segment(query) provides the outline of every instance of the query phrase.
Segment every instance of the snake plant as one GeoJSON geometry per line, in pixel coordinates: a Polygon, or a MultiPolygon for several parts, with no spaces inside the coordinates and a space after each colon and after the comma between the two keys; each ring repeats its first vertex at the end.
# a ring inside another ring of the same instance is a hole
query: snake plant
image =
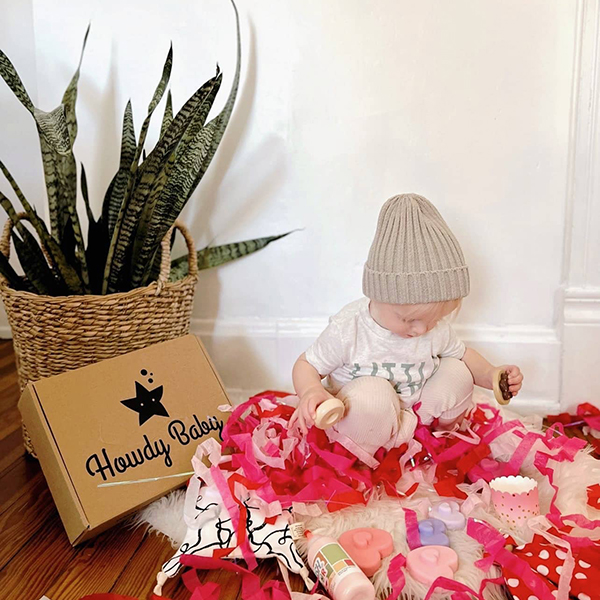
{"type": "MultiPolygon", "coordinates": [[[[131,102],[124,109],[119,166],[103,198],[101,214],[96,218],[91,208],[85,170],[81,164],[79,179],[73,147],[78,131],[75,108],[80,70],[89,30],[85,34],[79,64],[57,108],[46,113],[34,105],[13,65],[0,49],[0,74],[15,96],[33,117],[39,136],[48,201],[50,228],[38,215],[2,161],[0,167],[35,231],[35,236],[23,222],[10,199],[0,191],[0,203],[14,224],[12,240],[25,276],[20,277],[0,252],[0,271],[14,288],[47,295],[86,294],[106,294],[126,291],[153,282],[158,275],[161,243],[202,179],[214,156],[230,119],[239,86],[241,52],[239,17],[234,3],[237,33],[237,62],[232,87],[222,112],[206,123],[222,82],[220,69],[190,97],[177,114],[173,115],[171,91],[167,92],[159,139],[148,153],[145,146],[150,120],[168,88],[173,58],[172,46],[168,52],[160,79],[137,137],[135,133],[131,102]],[[87,216],[88,230],[85,239],[76,207],[78,178],[87,216]]],[[[199,269],[209,268],[251,254],[288,233],[219,246],[202,248],[197,255],[199,269]]],[[[187,255],[173,260],[171,280],[183,277],[188,271],[187,255]]]]}

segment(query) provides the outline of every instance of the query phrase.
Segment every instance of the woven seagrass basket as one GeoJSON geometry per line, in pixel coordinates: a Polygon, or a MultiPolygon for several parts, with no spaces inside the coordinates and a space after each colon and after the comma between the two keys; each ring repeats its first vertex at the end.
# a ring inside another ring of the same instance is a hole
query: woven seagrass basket
{"type": "MultiPolygon", "coordinates": [[[[170,251],[171,230],[162,240],[160,273],[157,280],[149,285],[126,292],[106,295],[44,296],[12,289],[0,274],[0,292],[12,332],[20,387],[22,391],[29,382],[81,367],[184,335],[188,333],[198,271],[194,241],[184,225],[176,221],[174,226],[184,237],[189,253],[189,275],[175,282],[168,282],[171,262],[170,251]]],[[[0,239],[0,251],[9,258],[12,221],[7,221],[0,239]]],[[[23,435],[26,449],[35,456],[27,431],[23,426],[23,435]]]]}

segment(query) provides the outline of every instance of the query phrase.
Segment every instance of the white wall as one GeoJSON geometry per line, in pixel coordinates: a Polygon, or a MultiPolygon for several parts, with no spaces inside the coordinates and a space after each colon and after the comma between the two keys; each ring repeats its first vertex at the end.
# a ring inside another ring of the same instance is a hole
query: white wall
{"type": "MultiPolygon", "coordinates": [[[[523,398],[530,411],[559,406],[563,349],[562,285],[568,278],[569,227],[572,201],[574,76],[581,42],[582,5],[597,8],[595,0],[501,1],[322,0],[239,0],[244,42],[243,83],[229,131],[209,172],[185,215],[199,246],[304,228],[256,255],[200,276],[192,328],[203,335],[228,386],[249,389],[288,385],[292,361],[318,333],[328,316],[361,293],[361,273],[381,204],[394,193],[416,191],[434,201],[461,242],[471,270],[472,290],[457,325],[464,337],[496,362],[520,363],[528,378],[523,398]]],[[[80,83],[78,157],[86,166],[91,192],[98,207],[117,162],[121,113],[130,96],[139,128],[171,39],[174,45],[173,94],[177,108],[212,73],[217,60],[226,74],[220,103],[226,96],[234,66],[234,24],[227,0],[179,0],[166,4],[157,0],[47,1],[2,0],[2,11],[12,16],[0,41],[43,109],[55,107],[75,67],[85,26],[93,22],[80,83]]],[[[3,132],[0,149],[32,197],[39,195],[42,175],[33,125],[5,87],[0,87],[3,132]]]]}
{"type": "MultiPolygon", "coordinates": [[[[23,183],[32,199],[38,206],[42,205],[40,200],[45,194],[42,171],[42,164],[37,133],[30,114],[14,97],[4,82],[0,78],[0,157],[18,181],[23,183]]],[[[18,67],[21,76],[34,103],[37,103],[37,72],[32,2],[27,0],[7,2],[0,0],[0,47],[18,67]]],[[[7,196],[9,187],[2,177],[0,188],[7,196]]],[[[0,223],[5,224],[5,213],[0,208],[0,223]]]]}

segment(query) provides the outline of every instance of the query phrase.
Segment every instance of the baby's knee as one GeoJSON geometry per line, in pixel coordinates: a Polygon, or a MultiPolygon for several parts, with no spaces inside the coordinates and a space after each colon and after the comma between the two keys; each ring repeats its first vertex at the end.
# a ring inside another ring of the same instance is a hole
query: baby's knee
{"type": "Polygon", "coordinates": [[[474,382],[472,374],[465,363],[461,360],[451,357],[447,357],[440,360],[440,375],[442,375],[446,384],[452,386],[456,392],[457,399],[461,396],[465,397],[472,393],[474,389],[474,382]]]}
{"type": "Polygon", "coordinates": [[[347,412],[361,413],[365,417],[370,414],[376,415],[381,414],[382,410],[388,410],[393,409],[396,413],[399,408],[399,402],[398,395],[389,381],[380,377],[370,376],[363,376],[355,379],[348,383],[338,392],[337,397],[343,401],[347,408],[347,412]]]}
{"type": "Polygon", "coordinates": [[[410,411],[401,409],[399,397],[394,388],[388,380],[379,377],[366,376],[355,379],[344,386],[337,395],[347,407],[346,416],[334,427],[338,433],[351,440],[356,451],[356,446],[368,455],[373,456],[379,448],[383,447],[388,449],[392,447],[408,441],[412,438],[417,422],[416,416],[410,411]]]}
{"type": "Polygon", "coordinates": [[[471,408],[474,383],[471,372],[463,361],[453,358],[443,358],[437,371],[431,379],[425,384],[421,396],[421,406],[419,410],[419,415],[423,423],[428,425],[435,419],[439,419],[441,423],[448,425],[462,418],[467,411],[471,408]]]}
{"type": "Polygon", "coordinates": [[[382,394],[391,397],[392,394],[396,395],[394,388],[388,380],[381,377],[371,376],[361,376],[354,379],[342,387],[336,396],[341,399],[357,397],[367,394],[382,394]]]}

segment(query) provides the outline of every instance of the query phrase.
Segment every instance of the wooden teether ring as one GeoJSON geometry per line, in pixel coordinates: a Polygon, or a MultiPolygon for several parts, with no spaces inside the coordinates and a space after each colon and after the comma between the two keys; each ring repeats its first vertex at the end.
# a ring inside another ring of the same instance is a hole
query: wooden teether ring
{"type": "Polygon", "coordinates": [[[508,382],[508,373],[501,368],[499,368],[494,373],[492,378],[494,395],[497,402],[502,405],[506,405],[509,404],[512,397],[512,394],[509,389],[508,382]]]}
{"type": "Polygon", "coordinates": [[[345,407],[342,401],[336,398],[332,398],[325,401],[317,407],[315,418],[315,426],[320,429],[326,429],[333,426],[344,417],[345,407]]]}

